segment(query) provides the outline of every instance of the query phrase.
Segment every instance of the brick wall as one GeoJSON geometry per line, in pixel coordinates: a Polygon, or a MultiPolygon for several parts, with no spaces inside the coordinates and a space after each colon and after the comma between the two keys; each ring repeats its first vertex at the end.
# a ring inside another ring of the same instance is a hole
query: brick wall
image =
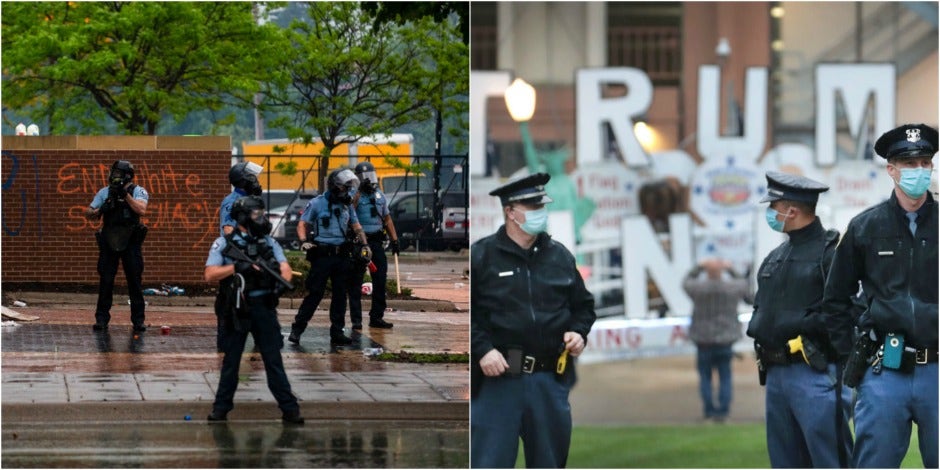
{"type": "MultiPolygon", "coordinates": [[[[231,189],[227,177],[231,161],[230,137],[116,136],[4,136],[2,142],[2,208],[1,273],[3,283],[39,283],[54,286],[65,284],[98,285],[96,268],[98,251],[94,236],[101,223],[88,221],[82,215],[98,190],[107,185],[106,180],[112,162],[121,159],[128,160],[136,167],[135,182],[150,193],[147,213],[141,220],[150,228],[143,249],[145,267],[143,276],[145,288],[163,283],[181,285],[204,284],[203,271],[209,247],[218,235],[218,206],[231,189]]],[[[126,285],[120,269],[115,282],[126,285]]]]}

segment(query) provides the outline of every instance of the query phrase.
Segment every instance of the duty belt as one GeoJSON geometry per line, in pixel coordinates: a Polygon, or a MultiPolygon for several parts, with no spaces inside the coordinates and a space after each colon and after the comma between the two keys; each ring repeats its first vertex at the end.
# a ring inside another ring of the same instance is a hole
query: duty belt
{"type": "Polygon", "coordinates": [[[771,365],[788,365],[796,363],[805,363],[805,362],[801,353],[791,353],[785,350],[772,350],[762,349],[760,355],[760,359],[763,364],[768,366],[771,365]]]}
{"type": "Polygon", "coordinates": [[[345,254],[342,245],[334,245],[318,244],[316,248],[315,247],[316,253],[320,256],[337,256],[345,254]]]}
{"type": "Polygon", "coordinates": [[[555,371],[557,358],[551,359],[540,358],[533,356],[523,356],[522,372],[525,373],[541,372],[546,371],[553,372],[555,371]]]}
{"type": "Polygon", "coordinates": [[[932,349],[931,348],[919,349],[905,348],[902,354],[902,361],[913,361],[914,364],[921,365],[938,362],[938,351],[936,348],[932,349]]]}
{"type": "Polygon", "coordinates": [[[381,231],[377,232],[371,233],[366,233],[367,241],[370,243],[379,242],[383,242],[385,239],[385,233],[381,231]]]}

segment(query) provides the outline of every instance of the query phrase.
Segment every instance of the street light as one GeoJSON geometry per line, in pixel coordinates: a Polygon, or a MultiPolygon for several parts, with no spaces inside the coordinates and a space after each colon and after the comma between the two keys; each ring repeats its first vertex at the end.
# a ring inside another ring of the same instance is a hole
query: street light
{"type": "Polygon", "coordinates": [[[535,89],[529,84],[520,78],[516,78],[513,82],[506,90],[504,94],[505,103],[510,114],[514,121],[522,123],[530,120],[534,114],[536,97],[535,89]]]}

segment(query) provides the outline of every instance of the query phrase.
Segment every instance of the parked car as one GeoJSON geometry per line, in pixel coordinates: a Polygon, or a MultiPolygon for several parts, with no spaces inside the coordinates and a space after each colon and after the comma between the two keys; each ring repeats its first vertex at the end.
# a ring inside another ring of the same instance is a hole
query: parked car
{"type": "Polygon", "coordinates": [[[272,224],[272,235],[284,248],[293,249],[299,249],[300,244],[296,232],[297,222],[303,209],[310,200],[317,195],[316,191],[304,192],[285,190],[273,190],[264,192],[262,196],[268,209],[268,217],[272,224]],[[271,206],[267,206],[269,196],[271,201],[271,206]]]}
{"type": "Polygon", "coordinates": [[[458,232],[457,227],[466,223],[466,194],[462,192],[447,192],[442,195],[440,202],[442,206],[442,220],[436,223],[433,219],[433,193],[419,193],[413,192],[400,192],[390,201],[389,210],[398,234],[401,248],[405,249],[416,244],[422,249],[441,249],[451,246],[463,246],[469,241],[465,231],[458,232]],[[445,227],[448,221],[454,225],[445,242],[445,227]]]}
{"type": "Polygon", "coordinates": [[[442,238],[445,247],[454,251],[458,251],[469,246],[469,226],[470,222],[467,216],[466,207],[444,207],[442,214],[443,219],[442,238]]]}

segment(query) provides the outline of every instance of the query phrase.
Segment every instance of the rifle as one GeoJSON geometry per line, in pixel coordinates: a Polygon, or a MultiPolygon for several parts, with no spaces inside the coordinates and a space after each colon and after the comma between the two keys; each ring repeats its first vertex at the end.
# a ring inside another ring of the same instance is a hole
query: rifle
{"type": "Polygon", "coordinates": [[[238,261],[246,261],[262,268],[267,273],[274,277],[287,290],[294,290],[295,288],[293,284],[285,279],[265,262],[259,262],[251,258],[232,243],[228,243],[222,253],[223,255],[238,261]]]}

